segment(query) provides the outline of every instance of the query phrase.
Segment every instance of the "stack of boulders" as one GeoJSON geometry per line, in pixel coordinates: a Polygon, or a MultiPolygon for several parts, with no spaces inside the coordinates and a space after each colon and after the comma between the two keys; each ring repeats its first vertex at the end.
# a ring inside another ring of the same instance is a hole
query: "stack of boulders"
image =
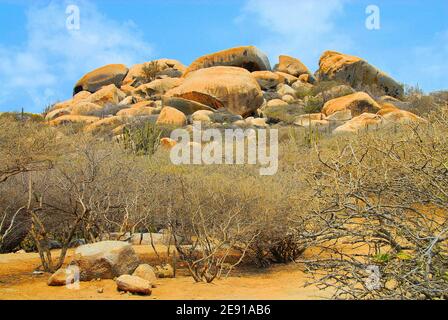
{"type": "Polygon", "coordinates": [[[46,119],[53,126],[69,123],[81,123],[85,131],[94,133],[104,129],[119,136],[126,125],[137,118],[162,126],[184,127],[195,121],[200,121],[214,127],[233,126],[267,127],[272,124],[322,127],[335,133],[356,132],[369,126],[377,128],[393,123],[426,122],[422,118],[401,109],[406,104],[400,101],[403,95],[403,86],[386,74],[360,58],[331,51],[324,52],[319,62],[319,69],[313,74],[299,59],[284,55],[280,56],[278,63],[272,68],[266,55],[254,46],[244,46],[225,50],[200,57],[187,67],[177,60],[161,59],[128,67],[120,64],[107,65],[85,75],[77,82],[71,99],[57,104],[46,114],[46,119]],[[321,82],[335,81],[338,85],[313,94],[314,90],[321,82]],[[315,100],[322,102],[321,112],[311,113],[305,108],[315,100]],[[382,97],[373,97],[362,90],[372,86],[384,93],[382,97]],[[153,67],[148,71],[148,64],[153,67]]]}
{"type": "Polygon", "coordinates": [[[160,266],[153,268],[147,264],[141,264],[140,260],[130,243],[119,241],[103,241],[97,243],[79,246],[76,250],[73,258],[69,265],[65,268],[61,268],[51,275],[47,282],[49,286],[63,286],[72,285],[78,281],[99,281],[103,279],[114,279],[116,283],[118,291],[127,292],[134,294],[149,295],[152,293],[152,288],[156,287],[157,278],[170,278],[174,277],[174,270],[170,265],[160,266]]]}

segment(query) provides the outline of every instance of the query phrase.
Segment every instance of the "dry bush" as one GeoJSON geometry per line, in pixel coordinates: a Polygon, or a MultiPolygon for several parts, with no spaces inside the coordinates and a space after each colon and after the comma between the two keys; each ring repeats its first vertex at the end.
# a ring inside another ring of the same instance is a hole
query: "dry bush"
{"type": "Polygon", "coordinates": [[[142,83],[149,83],[155,80],[157,76],[157,74],[161,71],[160,68],[159,64],[155,61],[150,61],[152,62],[145,63],[142,68],[142,83]]]}
{"type": "Polygon", "coordinates": [[[323,289],[332,288],[337,298],[374,299],[435,299],[448,297],[448,242],[448,113],[446,109],[442,112],[431,114],[432,125],[419,127],[407,126],[396,132],[381,131],[361,134],[354,137],[330,139],[316,148],[313,160],[303,165],[300,170],[304,172],[311,194],[313,214],[324,222],[327,241],[319,246],[321,250],[314,260],[304,261],[316,283],[323,289]]]}
{"type": "Polygon", "coordinates": [[[18,191],[15,188],[19,177],[27,173],[47,170],[53,167],[56,159],[60,156],[61,148],[61,142],[55,131],[41,124],[30,121],[19,121],[14,117],[9,117],[2,116],[0,119],[0,192],[2,201],[0,201],[0,251],[10,251],[15,249],[28,232],[29,228],[29,215],[25,212],[26,208],[25,203],[21,203],[19,199],[21,196],[20,184],[17,185],[18,191]]]}

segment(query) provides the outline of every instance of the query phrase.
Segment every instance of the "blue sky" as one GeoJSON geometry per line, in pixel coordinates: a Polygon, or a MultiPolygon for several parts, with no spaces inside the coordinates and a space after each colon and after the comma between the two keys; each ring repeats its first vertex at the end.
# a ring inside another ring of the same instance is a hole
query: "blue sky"
{"type": "Polygon", "coordinates": [[[317,70],[319,57],[324,50],[335,50],[359,56],[387,72],[400,82],[419,86],[426,91],[448,89],[448,0],[421,1],[417,0],[209,0],[121,0],[68,0],[50,1],[0,0],[0,111],[14,111],[24,107],[26,111],[40,112],[46,104],[70,98],[74,83],[85,73],[99,66],[110,63],[123,63],[129,65],[166,57],[179,60],[187,65],[201,55],[240,45],[255,45],[268,54],[273,66],[279,54],[288,54],[299,58],[313,71],[317,70]],[[66,6],[74,4],[80,8],[80,30],[72,31],[66,29],[66,6]],[[380,10],[380,30],[368,30],[365,26],[367,5],[377,5],[380,10]]]}

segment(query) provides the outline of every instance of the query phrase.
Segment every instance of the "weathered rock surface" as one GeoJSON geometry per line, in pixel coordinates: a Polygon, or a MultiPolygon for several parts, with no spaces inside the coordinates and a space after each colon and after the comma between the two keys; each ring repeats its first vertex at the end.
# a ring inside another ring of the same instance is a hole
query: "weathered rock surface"
{"type": "Polygon", "coordinates": [[[338,134],[357,133],[361,131],[377,130],[385,126],[385,119],[381,116],[376,114],[368,113],[364,113],[356,117],[355,117],[342,125],[333,130],[333,134],[338,134]]]}
{"type": "Polygon", "coordinates": [[[163,97],[162,98],[162,102],[163,106],[167,106],[175,108],[182,112],[186,115],[190,115],[196,112],[196,111],[203,110],[213,111],[214,109],[206,105],[196,101],[186,99],[179,97],[169,97],[165,96],[163,97]]]}
{"type": "Polygon", "coordinates": [[[278,84],[283,83],[286,81],[284,77],[277,73],[276,73],[269,71],[254,71],[256,72],[252,72],[252,76],[256,79],[258,83],[263,90],[268,90],[276,87],[278,84]]]}
{"type": "Polygon", "coordinates": [[[71,114],[74,115],[93,115],[101,111],[103,108],[102,106],[89,102],[80,102],[73,106],[71,110],[71,114]]]}
{"type": "Polygon", "coordinates": [[[68,124],[79,123],[89,124],[95,122],[99,120],[99,118],[94,116],[90,116],[70,115],[63,115],[49,122],[50,127],[51,126],[56,126],[68,124]]]}
{"type": "Polygon", "coordinates": [[[140,263],[139,259],[134,250],[131,244],[119,241],[105,241],[81,246],[76,249],[73,260],[70,265],[75,265],[79,268],[81,281],[89,281],[93,279],[111,279],[126,274],[132,274],[140,263]]]}
{"type": "Polygon", "coordinates": [[[174,108],[170,107],[164,107],[161,112],[158,118],[157,123],[157,124],[162,125],[168,125],[181,126],[179,127],[186,125],[187,121],[185,114],[178,110],[174,108]]]}
{"type": "Polygon", "coordinates": [[[403,86],[388,75],[382,71],[371,65],[363,59],[333,51],[326,51],[321,57],[319,63],[319,69],[316,73],[319,81],[326,80],[336,80],[343,81],[349,84],[353,87],[362,89],[366,86],[370,86],[380,88],[388,95],[399,98],[403,95],[404,91],[403,86]]]}
{"type": "Polygon", "coordinates": [[[199,58],[192,63],[187,69],[184,74],[184,77],[190,73],[200,69],[213,67],[216,66],[222,66],[241,67],[251,72],[256,71],[271,70],[269,61],[266,55],[257,48],[253,46],[243,46],[229,49],[206,55],[199,58]]]}
{"type": "Polygon", "coordinates": [[[279,59],[279,63],[276,69],[277,71],[289,74],[296,77],[300,77],[302,75],[308,75],[308,81],[306,82],[311,82],[311,83],[315,81],[314,77],[308,68],[298,59],[290,56],[284,55],[280,55],[279,59]]]}
{"type": "Polygon", "coordinates": [[[136,276],[126,275],[122,275],[116,279],[117,289],[118,291],[122,291],[129,292],[133,294],[146,295],[150,295],[152,292],[151,288],[152,286],[150,282],[146,280],[136,276]]]}
{"type": "Polygon", "coordinates": [[[264,100],[262,91],[258,83],[247,70],[241,68],[231,67],[209,67],[211,68],[201,69],[190,73],[185,77],[185,81],[182,85],[167,92],[168,97],[178,96],[199,102],[215,109],[216,105],[211,105],[203,98],[210,97],[220,102],[226,109],[235,114],[242,115],[247,115],[259,108],[262,104],[264,100]],[[199,96],[194,94],[199,92],[199,96]]]}
{"type": "Polygon", "coordinates": [[[323,106],[322,113],[328,116],[336,112],[346,110],[348,109],[351,110],[352,114],[356,116],[366,112],[373,113],[377,113],[381,109],[380,105],[367,94],[363,92],[358,92],[353,94],[345,96],[340,97],[329,101],[323,106]]]}
{"type": "MultiPolygon", "coordinates": [[[[179,77],[185,72],[186,68],[182,63],[176,60],[172,59],[159,59],[152,62],[156,63],[159,71],[157,72],[155,76],[166,75],[173,77],[179,77]]],[[[141,63],[131,67],[127,75],[123,81],[123,85],[128,85],[136,87],[148,82],[144,75],[143,70],[145,63],[141,63]]]]}
{"type": "Polygon", "coordinates": [[[115,84],[111,84],[102,88],[91,95],[83,101],[96,104],[101,106],[112,105],[116,105],[123,100],[126,96],[122,91],[115,86],[115,84]]]}
{"type": "Polygon", "coordinates": [[[88,91],[93,93],[97,91],[103,87],[108,85],[113,84],[117,87],[120,87],[128,71],[127,67],[122,64],[110,64],[97,69],[90,72],[85,75],[75,84],[73,96],[82,91],[88,91]]]}
{"type": "Polygon", "coordinates": [[[157,278],[154,269],[150,265],[146,264],[140,264],[134,272],[133,275],[142,279],[146,280],[151,283],[152,287],[156,284],[157,278]]]}

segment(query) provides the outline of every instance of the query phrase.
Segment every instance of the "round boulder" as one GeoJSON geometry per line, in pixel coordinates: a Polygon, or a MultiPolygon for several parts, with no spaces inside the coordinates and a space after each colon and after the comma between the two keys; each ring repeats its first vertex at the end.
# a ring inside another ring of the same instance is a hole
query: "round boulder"
{"type": "Polygon", "coordinates": [[[182,127],[182,126],[186,125],[187,121],[185,114],[178,110],[174,108],[170,107],[164,107],[161,111],[157,121],[156,123],[159,125],[173,125],[182,127]]]}
{"type": "Polygon", "coordinates": [[[358,92],[356,93],[334,99],[333,99],[325,103],[323,107],[322,112],[327,116],[339,111],[350,110],[354,116],[359,115],[366,112],[371,113],[377,113],[381,108],[379,104],[374,100],[366,93],[362,92],[358,92]]]}
{"type": "Polygon", "coordinates": [[[150,282],[146,280],[136,276],[127,275],[123,275],[116,279],[117,289],[119,291],[129,292],[133,294],[145,295],[149,295],[152,293],[151,288],[152,286],[150,282]]]}
{"type": "Polygon", "coordinates": [[[319,81],[337,80],[345,82],[355,88],[362,88],[367,86],[376,87],[383,90],[385,94],[397,98],[403,97],[404,91],[403,86],[388,75],[382,71],[371,65],[366,61],[358,57],[347,55],[333,51],[326,51],[321,57],[319,63],[319,69],[316,73],[319,81]]]}
{"type": "Polygon", "coordinates": [[[88,91],[93,93],[97,91],[103,87],[108,85],[113,84],[118,87],[120,87],[128,71],[127,66],[120,64],[110,64],[97,69],[88,73],[81,78],[76,84],[73,92],[73,96],[82,91],[88,91]]]}
{"type": "Polygon", "coordinates": [[[208,96],[222,103],[223,107],[235,114],[245,116],[250,114],[261,106],[264,100],[262,91],[258,83],[247,70],[241,68],[231,67],[210,67],[192,72],[187,75],[183,84],[167,92],[166,96],[180,96],[185,98],[185,94],[190,94],[189,99],[202,103],[214,108],[214,105],[209,105],[206,101],[202,99],[208,96]],[[198,92],[199,95],[193,94],[198,92]]]}
{"type": "Polygon", "coordinates": [[[200,69],[213,67],[216,66],[224,66],[241,67],[251,72],[256,71],[271,70],[269,60],[267,56],[257,48],[254,46],[244,46],[240,47],[232,48],[206,55],[199,58],[192,63],[185,72],[184,77],[190,73],[200,69]]]}
{"type": "Polygon", "coordinates": [[[78,247],[75,252],[74,258],[70,265],[76,266],[79,268],[81,281],[89,281],[93,279],[112,279],[121,275],[133,273],[140,263],[139,259],[131,245],[129,243],[118,241],[104,241],[96,243],[85,245],[78,247]]]}

